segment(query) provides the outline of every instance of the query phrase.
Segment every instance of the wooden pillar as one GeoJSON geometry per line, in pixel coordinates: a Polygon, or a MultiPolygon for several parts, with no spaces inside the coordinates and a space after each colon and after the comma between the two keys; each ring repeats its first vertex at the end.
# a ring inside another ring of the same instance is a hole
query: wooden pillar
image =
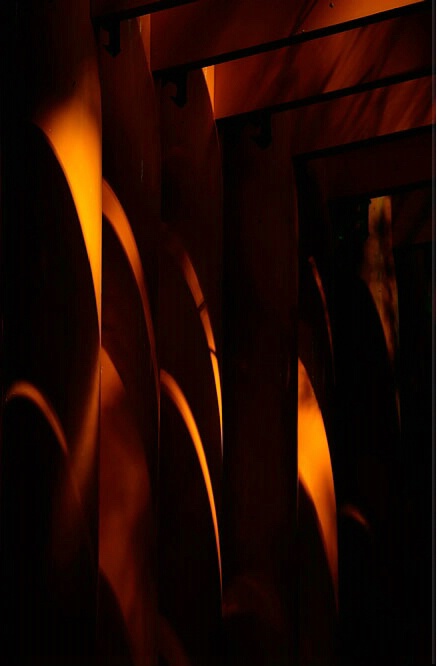
{"type": "Polygon", "coordinates": [[[93,32],[86,0],[72,4],[59,0],[36,9],[17,7],[17,18],[10,23],[5,47],[2,87],[2,243],[3,355],[4,359],[1,470],[1,639],[3,656],[36,663],[94,663],[96,618],[98,496],[97,479],[100,375],[101,209],[101,141],[100,88],[93,32]]]}
{"type": "MultiPolygon", "coordinates": [[[[220,151],[209,93],[203,72],[199,70],[174,81],[157,79],[157,92],[160,103],[163,193],[159,303],[159,330],[162,395],[159,482],[159,589],[162,626],[169,628],[193,665],[215,664],[220,652],[221,591],[222,388],[221,371],[221,280],[222,180],[220,151]]],[[[165,658],[169,648],[165,630],[160,650],[165,658]]]]}
{"type": "Polygon", "coordinates": [[[224,626],[228,663],[239,663],[245,659],[257,664],[278,663],[293,663],[297,652],[295,567],[296,561],[297,429],[297,217],[294,177],[289,140],[290,127],[278,116],[273,118],[271,125],[223,126],[225,214],[224,247],[224,483],[224,626]]]}
{"type": "Polygon", "coordinates": [[[101,29],[99,54],[102,89],[103,162],[102,331],[102,359],[99,564],[101,572],[99,602],[98,633],[100,663],[155,664],[157,656],[156,521],[160,390],[156,330],[158,275],[158,242],[160,211],[160,158],[158,124],[153,83],[147,60],[149,34],[147,17],[121,22],[120,27],[120,53],[114,57],[103,47],[107,36],[101,29]]]}

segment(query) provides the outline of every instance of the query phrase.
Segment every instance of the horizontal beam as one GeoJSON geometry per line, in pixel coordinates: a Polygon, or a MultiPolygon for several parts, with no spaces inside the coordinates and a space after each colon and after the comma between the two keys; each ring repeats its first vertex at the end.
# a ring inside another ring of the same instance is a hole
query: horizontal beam
{"type": "MultiPolygon", "coordinates": [[[[427,77],[393,85],[339,99],[328,100],[306,107],[300,107],[282,112],[276,118],[289,127],[291,152],[295,156],[311,153],[317,150],[327,149],[369,139],[420,128],[431,125],[435,120],[435,113],[433,105],[433,97],[435,85],[434,77],[427,77]]],[[[225,120],[223,125],[231,121],[225,120]]]]}
{"type": "Polygon", "coordinates": [[[432,182],[434,177],[433,168],[433,148],[435,136],[435,126],[428,126],[415,131],[398,133],[383,138],[360,142],[334,150],[323,151],[298,158],[297,165],[303,166],[314,182],[318,182],[326,200],[363,196],[379,196],[432,182]]]}
{"type": "Polygon", "coordinates": [[[281,0],[200,0],[194,4],[162,12],[152,17],[151,69],[156,72],[182,67],[187,68],[198,68],[247,56],[334,33],[352,29],[361,25],[381,20],[386,17],[416,11],[417,7],[428,6],[429,0],[414,2],[407,0],[336,0],[332,2],[310,2],[303,0],[288,2],[281,0]]]}
{"type": "Polygon", "coordinates": [[[92,0],[91,9],[92,19],[99,22],[116,21],[124,20],[160,11],[171,9],[198,1],[196,0],[92,0]]]}
{"type": "Polygon", "coordinates": [[[388,19],[349,31],[318,38],[311,41],[221,64],[215,66],[214,112],[217,119],[246,114],[264,109],[278,111],[316,103],[325,99],[349,95],[432,74],[433,55],[432,34],[430,27],[431,9],[411,15],[388,19]]]}

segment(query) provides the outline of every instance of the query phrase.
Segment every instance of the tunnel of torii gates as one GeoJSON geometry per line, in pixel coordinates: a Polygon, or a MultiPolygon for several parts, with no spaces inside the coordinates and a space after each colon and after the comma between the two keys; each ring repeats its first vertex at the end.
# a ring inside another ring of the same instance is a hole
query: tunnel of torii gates
{"type": "Polygon", "coordinates": [[[31,666],[282,666],[429,665],[434,651],[433,586],[435,561],[433,536],[434,164],[434,10],[431,1],[379,0],[22,0],[1,5],[1,283],[0,661],[31,666]]]}

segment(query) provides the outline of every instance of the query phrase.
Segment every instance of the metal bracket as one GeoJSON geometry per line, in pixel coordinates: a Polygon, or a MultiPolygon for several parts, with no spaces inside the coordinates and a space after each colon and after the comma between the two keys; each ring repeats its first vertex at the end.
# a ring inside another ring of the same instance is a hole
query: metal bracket
{"type": "Polygon", "coordinates": [[[259,113],[251,119],[252,124],[259,128],[259,133],[252,137],[255,143],[263,150],[270,146],[272,142],[272,127],[271,123],[272,115],[270,111],[265,111],[259,113]]]}
{"type": "Polygon", "coordinates": [[[170,71],[163,74],[162,81],[164,86],[170,83],[174,84],[176,87],[176,95],[170,97],[177,106],[181,108],[185,106],[187,102],[187,77],[188,75],[186,70],[179,69],[179,70],[170,71]]]}
{"type": "Polygon", "coordinates": [[[108,32],[109,39],[108,43],[103,46],[108,52],[111,56],[115,57],[119,54],[121,50],[120,41],[120,20],[116,19],[112,19],[101,23],[101,27],[108,32]]]}

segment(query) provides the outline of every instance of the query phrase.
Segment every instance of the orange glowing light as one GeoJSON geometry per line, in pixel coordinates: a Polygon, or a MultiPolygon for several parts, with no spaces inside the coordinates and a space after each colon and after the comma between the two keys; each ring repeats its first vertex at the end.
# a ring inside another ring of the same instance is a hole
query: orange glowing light
{"type": "Polygon", "coordinates": [[[323,306],[325,319],[329,340],[331,352],[331,356],[333,360],[333,349],[332,332],[328,308],[327,303],[326,296],[320,274],[319,273],[314,257],[310,256],[308,260],[311,267],[314,279],[318,289],[319,293],[323,306]]]}
{"type": "MultiPolygon", "coordinates": [[[[399,327],[398,296],[396,276],[393,252],[392,229],[391,197],[385,196],[370,200],[368,220],[368,230],[369,234],[364,244],[360,272],[360,276],[366,284],[370,292],[380,320],[384,335],[388,355],[393,369],[395,367],[397,351],[399,347],[399,327]]],[[[400,422],[400,406],[399,391],[396,387],[396,399],[398,422],[400,422]]]]}
{"type": "Polygon", "coordinates": [[[186,283],[189,288],[195,303],[199,311],[200,318],[209,349],[216,390],[220,427],[222,453],[223,455],[223,427],[222,404],[222,395],[220,375],[215,342],[211,321],[203,292],[201,288],[197,274],[188,254],[184,248],[182,243],[175,233],[166,229],[165,237],[167,250],[175,259],[185,279],[186,283]]]}
{"type": "Polygon", "coordinates": [[[15,398],[24,398],[33,403],[44,416],[50,426],[61,449],[67,459],[69,455],[69,450],[66,437],[59,418],[50,402],[39,389],[30,383],[25,381],[17,381],[8,389],[5,399],[6,404],[15,398]]]}
{"type": "Polygon", "coordinates": [[[303,363],[298,359],[298,467],[299,479],[305,488],[314,505],[318,517],[321,534],[334,588],[336,603],[338,603],[338,565],[336,505],[334,483],[329,449],[322,415],[309,378],[303,363]]]}
{"type": "Polygon", "coordinates": [[[92,274],[100,331],[101,315],[101,137],[99,80],[97,64],[93,59],[85,59],[76,73],[74,92],[67,100],[53,101],[37,114],[34,120],[37,125],[44,133],[63,171],[69,186],[81,226],[92,274]]]}
{"type": "MultiPolygon", "coordinates": [[[[6,391],[5,404],[9,403],[13,400],[21,398],[27,400],[33,404],[43,416],[49,425],[62,452],[68,470],[69,484],[61,486],[61,495],[56,502],[56,511],[60,513],[60,520],[66,519],[63,512],[67,506],[71,509],[71,504],[68,498],[68,488],[72,490],[77,510],[75,517],[84,527],[90,554],[94,549],[83,509],[82,500],[77,477],[77,471],[72,464],[68,443],[60,420],[54,408],[42,391],[27,381],[17,381],[6,391]]],[[[57,547],[57,556],[61,558],[63,553],[62,534],[62,524],[55,524],[56,533],[53,545],[57,547]]],[[[70,518],[74,517],[70,514],[70,518]]]]}
{"type": "MultiPolygon", "coordinates": [[[[44,134],[63,172],[69,187],[81,228],[91,272],[96,305],[99,333],[101,337],[101,313],[102,197],[100,88],[97,58],[82,55],[73,67],[75,84],[67,97],[48,96],[35,114],[33,120],[44,134]]],[[[83,497],[90,487],[89,482],[93,473],[98,431],[100,368],[98,355],[96,355],[94,373],[89,392],[83,403],[85,412],[80,417],[81,428],[76,442],[71,442],[73,474],[83,497]]]]}
{"type": "Polygon", "coordinates": [[[112,227],[122,247],[129,264],[137,285],[142,304],[144,316],[148,334],[155,382],[156,394],[159,402],[159,375],[155,336],[150,306],[145,277],[138,248],[128,219],[116,195],[106,180],[103,180],[102,195],[103,213],[112,227]]]}
{"type": "Polygon", "coordinates": [[[371,200],[369,208],[368,227],[369,235],[364,245],[360,275],[367,285],[374,301],[383,328],[388,354],[392,363],[394,362],[395,354],[398,344],[398,298],[392,244],[391,209],[391,198],[386,196],[377,198],[371,200]]]}
{"type": "Polygon", "coordinates": [[[218,407],[219,415],[220,426],[221,444],[221,451],[223,457],[223,442],[222,403],[222,399],[220,379],[220,374],[217,356],[215,351],[210,350],[210,357],[214,376],[216,389],[218,407]]]}
{"type": "Polygon", "coordinates": [[[218,561],[220,578],[220,587],[222,590],[222,570],[220,544],[217,516],[214,497],[208,466],[201,438],[194,417],[187,401],[181,389],[173,377],[161,368],[160,376],[162,389],[176,407],[180,414],[185,424],[193,442],[202,472],[209,501],[215,536],[218,561]]]}
{"type": "Polygon", "coordinates": [[[208,89],[211,105],[212,110],[214,113],[214,106],[215,84],[215,66],[211,65],[202,69],[206,84],[208,89]]]}

